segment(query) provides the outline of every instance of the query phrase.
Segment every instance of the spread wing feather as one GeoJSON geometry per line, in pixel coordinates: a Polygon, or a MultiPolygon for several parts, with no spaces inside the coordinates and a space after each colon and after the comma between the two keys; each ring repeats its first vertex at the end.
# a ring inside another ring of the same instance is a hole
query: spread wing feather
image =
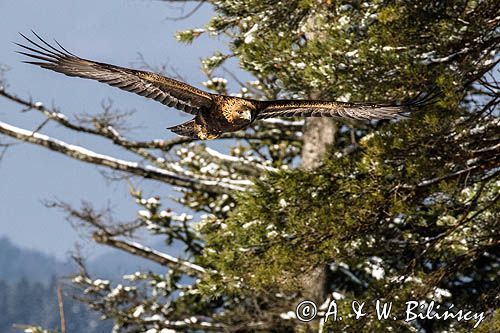
{"type": "Polygon", "coordinates": [[[413,110],[424,106],[433,103],[438,95],[435,92],[424,96],[419,95],[415,99],[402,103],[385,104],[367,103],[348,103],[333,101],[295,100],[282,100],[262,102],[262,106],[255,119],[261,119],[277,117],[325,117],[346,118],[363,120],[382,119],[388,119],[395,118],[413,110]]]}
{"type": "Polygon", "coordinates": [[[33,32],[40,42],[38,43],[21,34],[31,45],[29,46],[16,43],[17,45],[30,52],[18,52],[24,55],[36,59],[36,61],[25,61],[25,62],[68,75],[78,77],[96,80],[145,97],[150,98],[170,107],[174,107],[187,113],[196,114],[203,109],[209,108],[212,103],[211,94],[176,80],[162,76],[158,74],[145,71],[135,70],[84,59],[69,52],[56,41],[59,49],[49,44],[33,32]]]}

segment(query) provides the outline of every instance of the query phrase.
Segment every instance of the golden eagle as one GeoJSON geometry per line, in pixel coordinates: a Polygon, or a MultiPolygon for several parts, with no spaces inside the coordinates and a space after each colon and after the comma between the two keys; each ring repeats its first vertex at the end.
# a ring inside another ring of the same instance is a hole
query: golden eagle
{"type": "Polygon", "coordinates": [[[38,61],[24,61],[29,63],[67,75],[96,80],[142,96],[156,100],[163,104],[194,115],[194,119],[179,125],[168,128],[176,134],[197,139],[214,139],[226,132],[233,132],[246,128],[253,122],[260,119],[278,117],[329,117],[359,119],[364,120],[394,118],[401,114],[426,105],[436,96],[431,94],[402,103],[389,103],[385,104],[369,103],[349,103],[334,101],[306,100],[281,100],[261,101],[210,93],[201,90],[182,82],[155,73],[125,68],[84,59],[79,57],[68,51],[56,41],[58,48],[45,41],[33,31],[39,42],[35,42],[22,34],[21,35],[30,45],[15,44],[33,53],[19,52],[38,61]]]}

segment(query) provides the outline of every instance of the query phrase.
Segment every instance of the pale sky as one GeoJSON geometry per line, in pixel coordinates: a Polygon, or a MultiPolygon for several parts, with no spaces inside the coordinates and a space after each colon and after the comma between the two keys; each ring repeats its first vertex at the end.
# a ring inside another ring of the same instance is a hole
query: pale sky
{"type": "MultiPolygon", "coordinates": [[[[6,75],[9,91],[48,105],[54,104],[68,116],[79,113],[95,113],[100,111],[100,102],[110,97],[114,102],[114,107],[124,110],[136,109],[132,124],[142,126],[131,133],[136,139],[168,138],[174,135],[164,128],[186,121],[188,117],[175,109],[167,108],[159,103],[93,81],[67,77],[60,74],[22,63],[23,57],[14,51],[20,49],[12,43],[22,41],[18,33],[30,34],[31,28],[49,40],[56,39],[70,51],[85,58],[130,67],[137,61],[140,52],[151,65],[170,64],[190,83],[201,88],[201,82],[205,79],[200,70],[200,58],[209,55],[218,48],[225,50],[223,41],[203,37],[191,45],[178,44],[174,36],[176,31],[201,26],[208,21],[213,11],[207,3],[192,17],[177,22],[166,18],[183,14],[179,10],[160,1],[148,0],[44,0],[2,0],[0,4],[0,63],[10,68],[6,75]]],[[[90,201],[100,208],[111,202],[121,219],[128,221],[134,217],[137,208],[127,193],[127,184],[106,182],[96,166],[78,162],[70,158],[27,143],[22,143],[10,148],[0,164],[0,235],[6,235],[16,244],[65,258],[76,242],[82,240],[65,220],[63,212],[43,207],[42,200],[56,198],[76,204],[83,200],[90,201]]],[[[42,132],[74,144],[84,145],[100,153],[112,153],[116,157],[125,158],[129,155],[94,137],[74,134],[55,125],[45,126],[42,132]]],[[[0,120],[29,129],[35,129],[44,119],[34,111],[21,114],[19,106],[0,98],[0,120]]],[[[166,198],[175,194],[169,186],[151,181],[138,184],[146,193],[166,198]]],[[[90,255],[102,252],[87,240],[86,253],[90,255]]],[[[12,140],[0,135],[0,142],[4,143],[12,140]]],[[[180,208],[167,200],[168,206],[180,208]]]]}

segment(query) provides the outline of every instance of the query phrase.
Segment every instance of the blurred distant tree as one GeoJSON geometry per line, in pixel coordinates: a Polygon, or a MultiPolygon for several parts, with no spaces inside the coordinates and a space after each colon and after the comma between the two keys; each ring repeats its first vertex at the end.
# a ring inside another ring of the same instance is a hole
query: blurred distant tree
{"type": "MultiPolygon", "coordinates": [[[[51,328],[59,327],[59,314],[57,310],[57,304],[56,289],[59,282],[54,278],[51,283],[47,285],[36,282],[30,282],[26,279],[22,279],[16,284],[6,282],[0,279],[0,332],[5,333],[12,333],[19,332],[21,328],[30,327],[28,324],[35,323],[44,327],[51,328]]],[[[67,296],[64,300],[64,302],[66,308],[67,332],[86,332],[91,333],[103,332],[103,330],[110,330],[111,324],[108,322],[99,321],[97,316],[88,310],[85,305],[67,296]]],[[[44,331],[40,327],[39,331],[44,331]]]]}
{"type": "Polygon", "coordinates": [[[94,241],[155,261],[170,269],[163,275],[140,271],[124,277],[126,283],[116,285],[90,276],[85,269],[72,281],[83,290],[81,298],[106,318],[114,319],[116,331],[132,332],[203,331],[390,331],[469,331],[476,322],[417,319],[406,323],[401,316],[406,300],[435,301],[444,308],[466,309],[487,314],[477,331],[494,331],[499,325],[499,205],[500,181],[498,51],[500,43],[498,1],[390,1],[350,2],[319,0],[262,1],[258,0],[211,0],[216,13],[206,27],[179,32],[178,39],[189,43],[204,33],[229,39],[231,55],[218,52],[203,61],[207,89],[227,93],[226,77],[241,84],[240,96],[265,99],[311,97],[358,101],[403,99],[437,86],[442,93],[442,100],[404,121],[361,123],[308,122],[274,120],[257,122],[246,132],[225,135],[234,144],[227,155],[185,138],[140,142],[126,137],[116,129],[121,116],[107,112],[80,123],[71,122],[58,111],[18,97],[2,89],[0,94],[16,103],[43,113],[49,119],[73,131],[102,136],[139,157],[142,162],[132,163],[102,155],[0,122],[0,133],[66,154],[79,160],[176,186],[183,194],[179,200],[188,210],[205,213],[198,219],[163,208],[159,198],[148,198],[135,188],[130,191],[140,207],[136,221],[126,224],[115,224],[109,211],[99,211],[86,204],[77,209],[59,201],[51,204],[66,211],[69,218],[92,228],[94,241]],[[298,299],[314,296],[316,303],[336,299],[341,313],[348,313],[351,300],[394,302],[399,320],[377,321],[373,315],[357,321],[346,315],[342,321],[302,325],[293,314],[298,299]],[[187,251],[182,260],[146,247],[129,239],[142,228],[166,238],[167,243],[181,242],[187,251]],[[242,68],[254,75],[256,81],[242,82],[224,67],[225,60],[237,56],[242,68]],[[303,168],[297,168],[302,155],[303,168]],[[177,159],[168,154],[175,151],[177,159]]]}

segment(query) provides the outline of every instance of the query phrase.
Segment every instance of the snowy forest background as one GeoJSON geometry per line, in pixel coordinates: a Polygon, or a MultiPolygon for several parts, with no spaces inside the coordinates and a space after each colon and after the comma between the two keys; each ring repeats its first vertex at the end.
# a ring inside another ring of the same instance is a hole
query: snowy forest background
{"type": "MultiPolygon", "coordinates": [[[[60,284],[60,278],[73,275],[78,268],[73,261],[63,261],[54,257],[35,250],[21,248],[15,245],[5,237],[0,237],[0,300],[0,332],[6,333],[19,332],[12,324],[36,324],[45,327],[59,327],[59,317],[57,299],[57,288],[60,284]]],[[[128,255],[117,253],[107,253],[98,256],[88,263],[89,270],[94,274],[107,277],[113,280],[119,280],[122,275],[138,270],[150,270],[161,274],[162,267],[141,258],[130,259],[128,255]]],[[[64,301],[69,332],[85,332],[94,333],[110,331],[112,325],[110,321],[100,321],[98,315],[89,310],[84,304],[67,296],[64,301]]],[[[180,253],[183,249],[170,246],[168,250],[172,253],[180,253]]],[[[158,249],[167,250],[167,246],[160,242],[157,246],[158,249]]]]}
{"type": "MultiPolygon", "coordinates": [[[[59,327],[59,320],[57,298],[57,289],[60,277],[68,275],[75,269],[74,265],[61,262],[38,251],[22,249],[15,246],[6,238],[0,238],[0,291],[0,331],[7,333],[20,332],[12,325],[17,324],[35,324],[47,327],[59,327]]],[[[97,315],[93,314],[80,302],[67,299],[65,305],[67,309],[68,329],[73,332],[101,332],[110,330],[111,324],[99,322],[97,315]]]]}
{"type": "MultiPolygon", "coordinates": [[[[425,308],[431,301],[487,314],[477,332],[498,332],[500,308],[499,172],[499,92],[500,4],[496,1],[359,1],[305,0],[276,1],[244,0],[191,1],[177,19],[161,12],[167,22],[181,22],[203,12],[203,21],[171,33],[178,41],[209,53],[198,64],[203,80],[186,81],[214,92],[261,99],[292,98],[333,99],[362,102],[404,100],[422,92],[441,91],[440,100],[404,120],[363,122],[314,118],[258,121],[244,132],[229,133],[210,143],[172,136],[163,129],[180,118],[180,113],[145,102],[132,114],[128,102],[139,98],[121,93],[101,102],[97,90],[106,95],[113,89],[29,67],[2,72],[0,135],[2,164],[16,160],[15,151],[33,148],[17,165],[13,177],[2,176],[14,191],[35,172],[46,194],[42,204],[81,234],[88,243],[103,245],[127,256],[124,275],[113,265],[120,260],[113,256],[103,270],[83,251],[74,252],[71,277],[49,278],[47,288],[22,279],[5,288],[4,314],[37,290],[40,307],[54,306],[53,288],[57,286],[68,305],[60,321],[61,304],[42,320],[32,301],[22,319],[17,305],[13,320],[34,325],[28,332],[70,331],[71,325],[106,331],[162,333],[175,331],[300,332],[332,331],[469,332],[475,323],[467,321],[405,320],[379,321],[372,316],[356,321],[351,316],[340,322],[298,322],[293,311],[300,300],[309,298],[319,304],[336,299],[344,312],[352,300],[391,300],[398,309],[409,299],[418,299],[425,308]],[[95,312],[83,315],[109,320],[97,328],[71,316],[85,304],[95,312]],[[74,163],[55,174],[37,160],[50,155],[46,162],[74,163]],[[99,178],[77,182],[89,164],[97,166],[99,178]],[[29,71],[31,80],[16,81],[16,71],[29,71]],[[126,198],[130,204],[114,205],[110,198],[126,198]],[[150,263],[142,267],[134,258],[150,263]]],[[[110,14],[128,24],[121,32],[129,52],[138,49],[133,39],[161,49],[164,32],[154,27],[147,36],[131,38],[142,29],[139,23],[156,24],[144,10],[127,14],[103,9],[89,14],[86,27],[110,24],[110,14]]],[[[106,43],[100,44],[105,32],[78,49],[79,41],[66,36],[63,44],[82,56],[123,65],[132,60],[106,43]]],[[[134,67],[154,69],[184,80],[182,70],[140,56],[134,67]]],[[[13,220],[30,211],[23,206],[6,210],[13,220]]],[[[166,12],[186,1],[160,1],[166,12]]],[[[72,5],[59,9],[79,17],[72,5]]],[[[166,51],[179,55],[179,49],[169,44],[166,51]]],[[[50,231],[28,232],[23,234],[45,236],[50,231]]],[[[3,186],[7,201],[11,191],[3,186]]],[[[146,6],[150,1],[133,2],[146,6]]]]}

